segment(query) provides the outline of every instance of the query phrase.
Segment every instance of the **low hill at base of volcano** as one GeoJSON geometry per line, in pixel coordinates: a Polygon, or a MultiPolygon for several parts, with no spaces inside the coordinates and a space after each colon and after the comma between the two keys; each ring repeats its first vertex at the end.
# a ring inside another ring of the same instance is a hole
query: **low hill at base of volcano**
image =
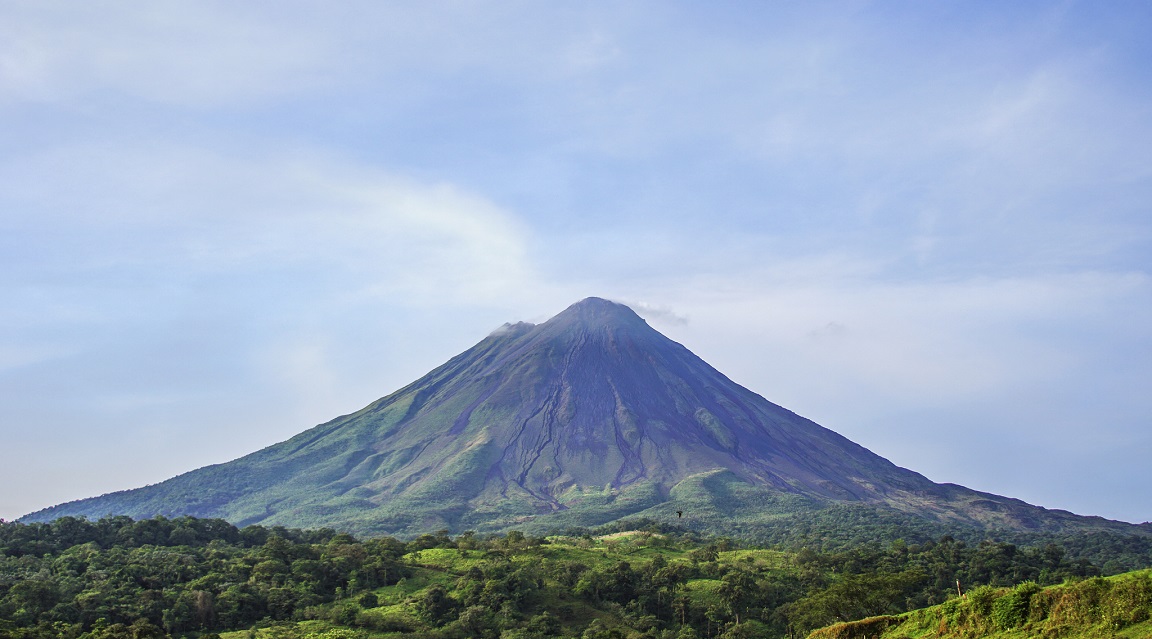
{"type": "Polygon", "coordinates": [[[1035,637],[1146,639],[1152,635],[1152,570],[1141,570],[1105,578],[1099,577],[1042,588],[1034,582],[1026,581],[1013,588],[978,587],[959,598],[950,599],[945,603],[900,614],[882,614],[854,621],[842,622],[812,631],[806,639],[838,639],[850,637],[881,639],[904,639],[910,637],[979,637],[983,639],[1024,639],[1035,637]]]}
{"type": "Polygon", "coordinates": [[[835,505],[865,506],[897,521],[933,522],[946,526],[1047,532],[1107,530],[1123,534],[1152,534],[1148,527],[1044,509],[1016,500],[931,481],[769,401],[727,378],[682,346],[654,330],[627,306],[589,297],[542,324],[508,324],[412,384],[361,409],[235,461],[199,469],[158,484],[59,505],[27,516],[22,521],[43,521],[70,514],[96,518],[109,514],[220,517],[241,525],[327,526],[358,533],[411,535],[440,529],[490,531],[598,525],[632,515],[732,527],[769,526],[835,505]]]}

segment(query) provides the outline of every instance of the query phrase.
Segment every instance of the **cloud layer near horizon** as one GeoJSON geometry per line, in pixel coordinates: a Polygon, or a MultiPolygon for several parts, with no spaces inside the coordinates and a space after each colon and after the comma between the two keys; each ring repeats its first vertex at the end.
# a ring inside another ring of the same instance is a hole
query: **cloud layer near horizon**
{"type": "Polygon", "coordinates": [[[0,432],[5,439],[0,516],[10,518],[57,502],[148,483],[255,450],[397,389],[508,321],[541,320],[588,294],[629,301],[656,326],[744,385],[936,481],[950,481],[1048,506],[1136,521],[1152,519],[1142,468],[1149,449],[1152,375],[1152,219],[1152,55],[1140,28],[1152,10],[1137,2],[1103,10],[1091,4],[778,5],[762,8],[659,3],[576,7],[507,3],[347,4],[336,10],[303,4],[158,3],[143,7],[34,3],[0,8],[0,277],[0,432]]]}

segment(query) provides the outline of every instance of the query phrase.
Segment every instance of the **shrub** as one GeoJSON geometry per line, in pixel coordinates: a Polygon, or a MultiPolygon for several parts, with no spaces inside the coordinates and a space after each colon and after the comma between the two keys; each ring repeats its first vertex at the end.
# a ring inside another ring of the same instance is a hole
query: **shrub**
{"type": "Polygon", "coordinates": [[[1008,630],[1021,626],[1028,621],[1031,597],[1041,590],[1040,586],[1034,582],[1029,581],[1021,584],[1008,593],[994,600],[992,604],[992,619],[998,627],[1008,630]]]}
{"type": "Polygon", "coordinates": [[[323,632],[315,633],[309,633],[305,635],[305,639],[364,639],[365,635],[363,632],[344,628],[335,628],[323,632]]]}
{"type": "Polygon", "coordinates": [[[1149,612],[1152,607],[1152,575],[1115,582],[1100,606],[1102,620],[1109,628],[1118,629],[1149,619],[1149,612]]]}
{"type": "Polygon", "coordinates": [[[985,621],[992,619],[993,603],[997,598],[998,592],[996,588],[989,586],[981,586],[971,590],[967,593],[967,597],[971,611],[978,620],[985,621]]]}

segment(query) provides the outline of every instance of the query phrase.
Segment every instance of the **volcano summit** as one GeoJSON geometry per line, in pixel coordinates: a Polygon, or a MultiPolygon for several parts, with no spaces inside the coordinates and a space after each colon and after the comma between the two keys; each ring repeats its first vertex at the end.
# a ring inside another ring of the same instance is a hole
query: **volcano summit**
{"type": "Polygon", "coordinates": [[[1046,531],[1100,529],[1147,535],[1144,527],[1036,507],[1017,500],[933,482],[771,402],[732,381],[679,344],[656,331],[626,305],[589,297],[542,324],[508,324],[412,384],[359,410],[232,462],[201,468],[155,485],[63,504],[26,516],[23,521],[43,521],[66,515],[103,516],[109,514],[220,517],[241,525],[328,526],[359,533],[413,534],[441,529],[495,531],[516,527],[534,531],[606,523],[629,515],[722,526],[782,526],[797,514],[845,504],[871,508],[898,518],[967,527],[1046,531]]]}

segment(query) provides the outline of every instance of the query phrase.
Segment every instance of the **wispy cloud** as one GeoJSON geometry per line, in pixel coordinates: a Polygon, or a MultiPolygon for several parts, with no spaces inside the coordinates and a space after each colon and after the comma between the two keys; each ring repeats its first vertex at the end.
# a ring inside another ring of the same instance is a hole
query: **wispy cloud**
{"type": "Polygon", "coordinates": [[[278,20],[256,14],[235,5],[220,3],[186,4],[170,2],[152,3],[145,7],[75,6],[53,2],[7,6],[0,47],[0,94],[3,101],[59,102],[86,98],[109,90],[152,101],[189,106],[217,106],[300,91],[324,83],[322,65],[332,59],[324,49],[328,43],[305,37],[278,20]]]}
{"type": "Polygon", "coordinates": [[[179,274],[228,270],[253,273],[287,269],[338,269],[350,285],[418,296],[426,292],[465,299],[493,294],[532,276],[527,252],[528,232],[512,216],[484,198],[447,183],[424,183],[407,177],[298,155],[284,158],[244,157],[203,150],[164,147],[107,149],[80,147],[58,149],[20,163],[0,164],[0,179],[15,187],[1,198],[8,201],[4,223],[33,239],[52,236],[74,248],[71,278],[83,278],[94,269],[151,265],[179,274]]]}
{"type": "Polygon", "coordinates": [[[653,320],[660,324],[673,325],[685,325],[689,323],[689,318],[678,313],[669,307],[661,305],[656,305],[641,301],[629,302],[631,301],[622,301],[622,303],[630,307],[640,315],[645,318],[653,320]]]}

